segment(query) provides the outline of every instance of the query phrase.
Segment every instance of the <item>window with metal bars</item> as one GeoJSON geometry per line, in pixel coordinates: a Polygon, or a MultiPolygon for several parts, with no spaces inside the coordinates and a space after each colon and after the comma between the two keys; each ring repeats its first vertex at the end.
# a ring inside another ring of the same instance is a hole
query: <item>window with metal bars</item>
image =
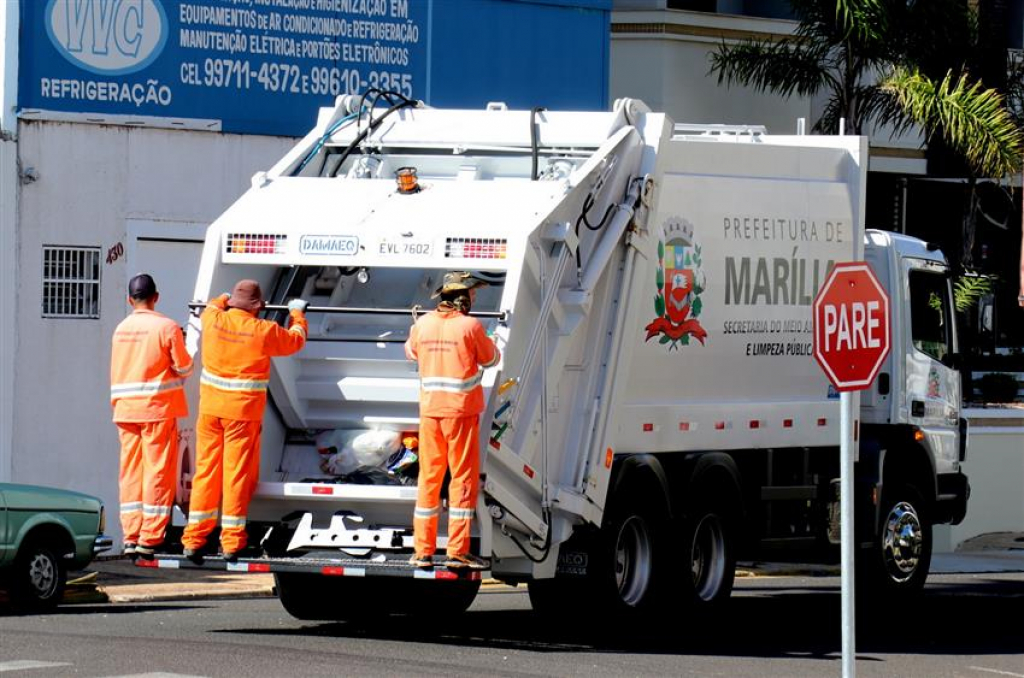
{"type": "Polygon", "coordinates": [[[100,247],[89,247],[43,246],[43,273],[42,318],[89,318],[96,319],[100,317],[100,247]]]}

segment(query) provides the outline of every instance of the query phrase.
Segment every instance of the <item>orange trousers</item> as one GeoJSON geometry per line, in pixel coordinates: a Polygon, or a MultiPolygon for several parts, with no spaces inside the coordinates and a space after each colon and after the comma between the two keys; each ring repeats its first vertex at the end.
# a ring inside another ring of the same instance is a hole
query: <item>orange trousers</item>
{"type": "Polygon", "coordinates": [[[247,545],[246,518],[249,504],[258,482],[262,421],[241,421],[200,414],[197,421],[197,443],[196,466],[189,506],[188,522],[181,541],[186,548],[197,550],[204,546],[207,538],[217,525],[218,509],[222,507],[220,544],[224,553],[236,553],[247,545]]]}
{"type": "Polygon", "coordinates": [[[117,422],[121,447],[119,480],[120,518],[125,543],[141,544],[145,546],[156,546],[164,541],[164,534],[171,515],[178,473],[177,458],[178,439],[176,418],[148,422],[117,422]]]}
{"type": "Polygon", "coordinates": [[[479,417],[475,415],[461,418],[420,417],[419,434],[419,461],[418,494],[414,517],[414,536],[416,553],[422,556],[435,554],[441,490],[447,467],[452,471],[449,487],[448,555],[467,554],[470,546],[470,529],[478,497],[480,461],[478,433],[479,417]]]}

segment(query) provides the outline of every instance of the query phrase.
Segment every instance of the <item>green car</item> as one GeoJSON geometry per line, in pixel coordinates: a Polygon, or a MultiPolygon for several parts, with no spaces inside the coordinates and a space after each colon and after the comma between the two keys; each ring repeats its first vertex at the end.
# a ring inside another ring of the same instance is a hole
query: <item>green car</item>
{"type": "Polygon", "coordinates": [[[83,569],[96,555],[112,548],[112,539],[105,535],[105,511],[101,500],[92,496],[62,489],[18,484],[0,483],[0,588],[7,589],[12,604],[21,610],[37,611],[51,609],[61,601],[68,572],[83,569]]]}

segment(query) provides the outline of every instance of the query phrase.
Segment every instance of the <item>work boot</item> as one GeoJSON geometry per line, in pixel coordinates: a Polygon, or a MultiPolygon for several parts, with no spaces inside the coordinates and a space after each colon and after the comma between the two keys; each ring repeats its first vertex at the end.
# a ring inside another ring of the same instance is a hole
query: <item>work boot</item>
{"type": "Polygon", "coordinates": [[[487,560],[468,553],[462,554],[448,555],[447,559],[445,562],[445,567],[451,570],[458,570],[462,569],[471,570],[487,570],[490,566],[490,562],[487,560]]]}
{"type": "Polygon", "coordinates": [[[139,559],[147,561],[152,561],[156,550],[156,546],[148,546],[140,544],[135,546],[135,554],[139,559]]]}
{"type": "Polygon", "coordinates": [[[433,558],[429,555],[414,555],[409,559],[409,564],[420,569],[428,569],[433,567],[433,558]]]}
{"type": "Polygon", "coordinates": [[[199,549],[185,548],[183,552],[184,557],[195,565],[203,565],[204,561],[204,558],[199,549]]]}
{"type": "Polygon", "coordinates": [[[134,562],[137,557],[136,548],[137,550],[137,544],[133,542],[125,542],[123,546],[123,555],[127,556],[134,562]]]}

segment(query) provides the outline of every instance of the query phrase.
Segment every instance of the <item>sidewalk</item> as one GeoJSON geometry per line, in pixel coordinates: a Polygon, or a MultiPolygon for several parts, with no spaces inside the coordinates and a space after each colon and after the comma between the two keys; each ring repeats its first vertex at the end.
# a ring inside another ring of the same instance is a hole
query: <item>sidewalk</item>
{"type": "MultiPolygon", "coordinates": [[[[271,574],[234,574],[222,570],[164,569],[136,567],[126,558],[118,556],[103,557],[92,563],[85,573],[73,573],[65,595],[65,604],[103,603],[130,603],[240,597],[274,597],[274,580],[271,574]]],[[[956,553],[934,553],[931,572],[937,574],[1024,572],[1024,533],[1006,533],[985,535],[965,542],[956,553]]],[[[780,563],[741,563],[737,571],[737,577],[780,576],[835,576],[839,574],[838,565],[824,565],[780,563]]],[[[486,580],[484,586],[500,585],[496,580],[486,580]]]]}

